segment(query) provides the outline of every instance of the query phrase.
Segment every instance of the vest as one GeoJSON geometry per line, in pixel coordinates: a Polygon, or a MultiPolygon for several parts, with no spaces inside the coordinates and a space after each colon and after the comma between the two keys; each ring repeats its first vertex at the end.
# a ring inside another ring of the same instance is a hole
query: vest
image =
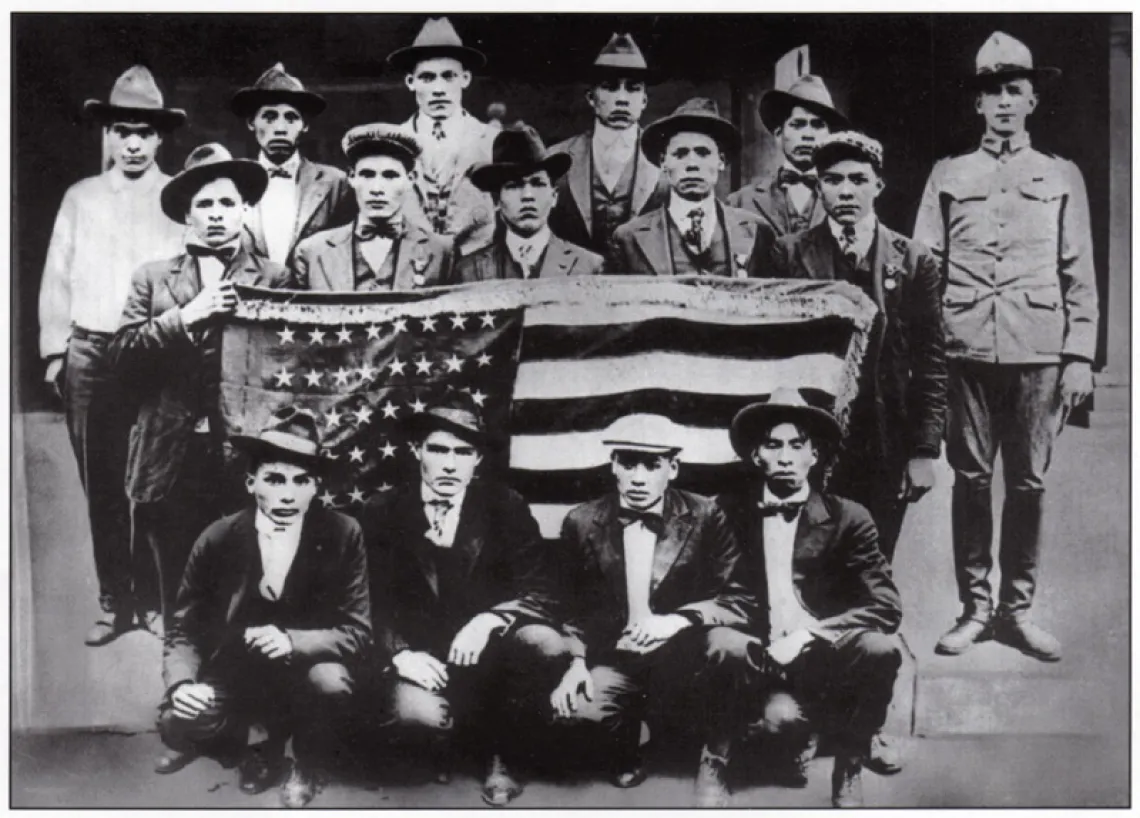
{"type": "Polygon", "coordinates": [[[666,214],[665,219],[669,237],[669,243],[674,275],[680,276],[695,275],[714,275],[732,277],[729,261],[728,243],[723,221],[719,219],[717,228],[714,232],[712,243],[698,258],[685,243],[672,219],[666,214]]]}
{"type": "Polygon", "coordinates": [[[617,180],[613,191],[606,191],[591,155],[591,190],[592,224],[593,232],[589,247],[596,252],[604,253],[615,230],[630,219],[632,215],[632,196],[639,153],[635,152],[617,180]]]}
{"type": "Polygon", "coordinates": [[[354,290],[359,291],[390,291],[393,285],[402,239],[395,239],[379,271],[374,271],[369,264],[360,249],[360,245],[355,236],[352,237],[354,280],[354,290]]]}
{"type": "Polygon", "coordinates": [[[797,211],[790,197],[784,195],[786,221],[788,228],[788,233],[797,233],[809,229],[812,225],[812,219],[816,208],[820,206],[818,193],[816,191],[808,201],[803,212],[797,211]]]}

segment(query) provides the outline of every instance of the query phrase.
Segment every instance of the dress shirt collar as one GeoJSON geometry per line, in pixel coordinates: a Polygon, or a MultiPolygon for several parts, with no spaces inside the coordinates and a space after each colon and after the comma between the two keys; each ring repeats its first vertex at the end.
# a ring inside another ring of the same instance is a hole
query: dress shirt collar
{"type": "MultiPolygon", "coordinates": [[[[855,238],[852,249],[860,260],[864,259],[869,251],[873,242],[877,225],[877,218],[873,212],[853,225],[855,232],[855,238]]],[[[842,248],[844,244],[841,236],[845,227],[828,215],[827,222],[830,230],[838,245],[842,248]]]]}
{"type": "Polygon", "coordinates": [[[294,181],[297,179],[301,158],[299,152],[295,150],[293,154],[284,162],[279,165],[271,161],[264,152],[261,152],[258,157],[259,164],[268,171],[278,167],[288,172],[294,181]]]}
{"type": "Polygon", "coordinates": [[[981,144],[982,149],[994,157],[999,157],[1005,152],[1014,155],[1029,147],[1031,143],[1028,131],[1023,131],[1009,138],[1003,138],[991,133],[984,134],[981,144]]]}
{"type": "Polygon", "coordinates": [[[155,162],[139,177],[133,179],[126,176],[118,166],[113,166],[105,172],[111,192],[118,193],[130,188],[139,193],[146,193],[154,188],[162,173],[155,162]]]}
{"type": "Polygon", "coordinates": [[[716,198],[711,194],[703,200],[696,202],[671,194],[669,198],[668,212],[674,223],[683,231],[688,229],[690,224],[689,214],[693,209],[698,208],[703,212],[702,230],[707,237],[717,222],[716,198]]]}
{"type": "Polygon", "coordinates": [[[778,497],[772,493],[769,486],[765,483],[762,494],[762,499],[765,504],[772,503],[786,502],[795,503],[805,503],[809,497],[811,492],[811,485],[806,483],[801,489],[786,497],[778,497]]]}
{"type": "Polygon", "coordinates": [[[452,496],[446,497],[437,493],[427,484],[421,481],[421,490],[420,494],[422,501],[425,505],[430,502],[435,501],[445,501],[451,503],[451,508],[449,512],[454,510],[462,506],[465,496],[466,488],[457,494],[452,496]]]}
{"type": "Polygon", "coordinates": [[[639,134],[639,128],[635,126],[624,129],[614,129],[599,121],[594,123],[593,142],[595,148],[605,152],[615,151],[632,152],[637,146],[639,134]]]}
{"type": "Polygon", "coordinates": [[[271,519],[259,508],[256,513],[255,520],[255,529],[259,535],[277,535],[287,532],[295,533],[298,537],[305,515],[298,515],[284,522],[278,522],[271,519]]]}
{"type": "Polygon", "coordinates": [[[532,247],[529,257],[529,264],[523,266],[533,266],[540,257],[548,244],[552,235],[548,226],[544,226],[539,232],[529,238],[525,238],[512,231],[509,226],[505,226],[504,237],[508,252],[515,261],[522,264],[521,255],[523,247],[532,247]]]}

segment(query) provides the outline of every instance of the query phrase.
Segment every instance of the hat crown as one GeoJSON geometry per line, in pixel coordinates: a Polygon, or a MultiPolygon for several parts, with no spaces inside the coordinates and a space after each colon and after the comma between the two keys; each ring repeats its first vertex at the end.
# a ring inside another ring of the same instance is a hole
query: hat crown
{"type": "Polygon", "coordinates": [[[364,145],[387,143],[395,149],[407,153],[413,160],[419,156],[423,148],[415,135],[400,126],[388,123],[369,123],[350,128],[341,140],[341,147],[346,156],[351,157],[352,153],[364,145]]]}
{"type": "Polygon", "coordinates": [[[308,411],[291,406],[287,406],[275,413],[270,424],[257,435],[255,439],[282,451],[309,456],[317,456],[320,452],[320,435],[315,417],[308,411]]]}
{"type": "Polygon", "coordinates": [[[813,408],[806,400],[800,390],[792,387],[779,387],[771,392],[766,403],[771,406],[779,406],[783,407],[804,409],[813,408]]]}
{"type": "Polygon", "coordinates": [[[830,108],[835,107],[831,96],[821,77],[812,74],[808,74],[800,77],[790,85],[786,93],[790,96],[830,108]]]}
{"type": "Polygon", "coordinates": [[[145,66],[137,65],[131,67],[116,80],[109,98],[109,105],[126,108],[161,110],[163,107],[164,98],[157,85],[152,74],[145,66]]]}
{"type": "Polygon", "coordinates": [[[976,73],[981,75],[1014,69],[1033,70],[1033,59],[1030,50],[1024,43],[1001,31],[995,31],[986,41],[978,51],[976,59],[976,73]]]}
{"type": "Polygon", "coordinates": [[[603,444],[618,449],[625,447],[635,447],[640,449],[681,450],[681,435],[675,423],[669,417],[651,413],[635,413],[620,417],[611,423],[603,433],[603,444]]]}
{"type": "Polygon", "coordinates": [[[546,148],[538,133],[533,127],[521,122],[504,128],[494,139],[492,150],[492,162],[497,163],[526,164],[541,162],[546,156],[546,148]]]}
{"type": "Polygon", "coordinates": [[[482,414],[475,402],[470,396],[461,392],[449,394],[431,404],[423,412],[429,418],[438,418],[454,426],[460,427],[480,435],[484,435],[486,430],[482,414]]]}
{"type": "Polygon", "coordinates": [[[264,91],[276,91],[302,93],[306,90],[300,80],[287,72],[282,63],[278,62],[259,77],[252,87],[257,90],[264,91]]]}
{"type": "Polygon", "coordinates": [[[232,155],[221,143],[207,143],[192,150],[185,160],[183,171],[188,171],[194,168],[232,161],[232,155]]]}
{"type": "Polygon", "coordinates": [[[598,68],[639,71],[648,71],[648,66],[641,51],[629,33],[614,33],[595,59],[594,66],[598,68]]]}
{"type": "Polygon", "coordinates": [[[815,149],[813,159],[818,168],[821,160],[826,160],[828,156],[842,155],[848,157],[853,153],[861,155],[878,168],[882,168],[883,158],[883,148],[881,143],[865,134],[854,131],[842,131],[828,134],[815,149]]]}
{"type": "Polygon", "coordinates": [[[413,43],[413,48],[458,47],[462,47],[463,43],[457,32],[446,16],[437,18],[429,18],[424,24],[413,43]]]}
{"type": "Polygon", "coordinates": [[[711,98],[699,97],[694,97],[684,102],[675,109],[672,115],[673,117],[686,116],[706,116],[721,119],[717,102],[711,98]]]}

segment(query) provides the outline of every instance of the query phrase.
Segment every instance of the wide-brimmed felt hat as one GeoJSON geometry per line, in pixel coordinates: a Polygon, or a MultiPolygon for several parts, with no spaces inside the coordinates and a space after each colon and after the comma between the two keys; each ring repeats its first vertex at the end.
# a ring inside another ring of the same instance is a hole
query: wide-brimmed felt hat
{"type": "Polygon", "coordinates": [[[762,96],[759,105],[759,112],[762,123],[772,133],[781,128],[794,107],[802,107],[820,116],[828,125],[831,130],[847,129],[850,125],[847,117],[834,106],[831,95],[823,81],[819,76],[809,74],[799,77],[786,91],[770,90],[762,96]]]}
{"type": "Polygon", "coordinates": [[[446,431],[475,446],[483,448],[490,440],[481,412],[473,399],[465,393],[456,391],[449,394],[427,406],[424,410],[409,417],[405,425],[410,434],[421,440],[433,431],[446,431]]]}
{"type": "Polygon", "coordinates": [[[706,134],[715,140],[720,150],[727,155],[736,155],[742,143],[740,133],[733,123],[721,116],[716,102],[711,99],[698,97],[687,100],[667,116],[657,120],[645,128],[642,137],[642,146],[647,158],[656,165],[660,165],[662,156],[669,141],[675,134],[683,132],[694,132],[706,134]]]}
{"type": "Polygon", "coordinates": [[[464,45],[457,32],[446,17],[427,19],[412,45],[398,49],[389,54],[387,61],[393,68],[406,72],[412,71],[419,62],[429,59],[448,57],[458,60],[467,70],[478,70],[486,64],[486,56],[476,49],[464,45]]]}
{"type": "Polygon", "coordinates": [[[275,413],[269,425],[257,434],[247,435],[236,435],[231,438],[231,443],[256,461],[278,460],[299,465],[323,473],[330,465],[328,460],[323,457],[317,421],[311,413],[293,406],[287,406],[275,413]]]}
{"type": "Polygon", "coordinates": [[[231,111],[236,115],[243,118],[253,117],[261,107],[266,105],[287,104],[297,109],[305,119],[310,119],[320,114],[327,106],[326,100],[319,95],[306,90],[300,80],[288,73],[282,63],[278,62],[262,74],[252,86],[243,88],[234,94],[230,103],[231,111]]]}
{"type": "Polygon", "coordinates": [[[975,58],[975,75],[964,80],[967,86],[974,89],[981,88],[1010,79],[1028,78],[1038,81],[1055,79],[1061,75],[1061,69],[1053,67],[1035,67],[1030,49],[1024,43],[1001,31],[995,31],[980,48],[975,58]]]}
{"type": "Polygon", "coordinates": [[[497,191],[505,181],[519,178],[545,169],[553,183],[565,175],[572,163],[570,155],[563,152],[548,152],[535,128],[520,122],[503,128],[495,137],[492,148],[492,161],[477,163],[470,168],[468,174],[473,184],[479,189],[486,192],[497,191]]]}
{"type": "Polygon", "coordinates": [[[822,171],[840,161],[847,159],[855,159],[868,162],[880,173],[883,166],[883,149],[880,142],[864,134],[853,131],[840,131],[829,135],[813,150],[812,161],[817,170],[822,171]]]}
{"type": "Polygon", "coordinates": [[[102,124],[108,124],[118,121],[133,121],[146,122],[163,131],[170,131],[184,124],[187,118],[186,112],[181,109],[164,107],[164,99],[150,71],[145,66],[135,65],[122,74],[115,82],[107,102],[92,99],[86,100],[83,107],[86,114],[102,124]]]}
{"type": "Polygon", "coordinates": [[[614,451],[630,451],[669,456],[677,455],[681,450],[682,433],[678,426],[670,419],[662,415],[649,413],[635,413],[618,418],[603,431],[602,444],[614,451]]]}
{"type": "Polygon", "coordinates": [[[371,123],[353,127],[345,133],[341,143],[342,150],[350,163],[355,163],[357,159],[365,156],[382,155],[391,156],[401,161],[409,169],[413,167],[422,150],[422,146],[414,134],[398,125],[387,123],[371,123]]]}
{"type": "Polygon", "coordinates": [[[730,441],[737,454],[746,462],[751,462],[752,453],[762,434],[781,423],[789,422],[802,426],[817,444],[835,445],[841,437],[841,428],[835,417],[827,410],[811,405],[800,390],[784,387],[774,389],[767,401],[750,404],[739,411],[733,419],[730,429],[730,441]]]}
{"type": "Polygon", "coordinates": [[[234,182],[244,201],[252,205],[259,202],[268,184],[268,173],[256,160],[234,159],[228,150],[219,143],[208,143],[192,150],[185,161],[184,168],[163,187],[160,198],[163,212],[175,222],[184,223],[192,198],[203,186],[216,179],[229,178],[234,182]]]}
{"type": "Polygon", "coordinates": [[[642,52],[629,33],[614,33],[595,59],[589,72],[591,77],[597,80],[606,78],[625,77],[640,79],[649,79],[650,70],[642,52]]]}

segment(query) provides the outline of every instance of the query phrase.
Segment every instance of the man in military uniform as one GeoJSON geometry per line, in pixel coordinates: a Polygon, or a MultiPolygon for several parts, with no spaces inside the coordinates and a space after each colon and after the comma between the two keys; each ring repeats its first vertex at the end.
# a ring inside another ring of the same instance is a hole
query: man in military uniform
{"type": "Polygon", "coordinates": [[[472,84],[471,70],[482,68],[487,58],[478,50],[465,46],[447,18],[428,19],[411,46],[399,49],[388,56],[389,64],[406,74],[405,83],[416,99],[417,112],[402,125],[417,137],[423,149],[418,161],[414,182],[415,195],[409,198],[409,217],[414,221],[421,221],[437,234],[452,237],[458,253],[468,253],[488,243],[492,235],[494,208],[490,196],[475,188],[465,174],[474,163],[491,160],[492,144],[498,130],[478,120],[463,108],[463,92],[472,84]]]}
{"type": "Polygon", "coordinates": [[[1082,174],[1072,162],[1032,149],[1025,119],[1036,109],[1041,82],[1060,73],[1056,68],[1035,68],[1028,47],[1006,34],[996,31],[979,50],[976,60],[976,110],[985,120],[985,132],[978,150],[936,163],[926,187],[915,227],[915,238],[929,245],[941,262],[944,286],[943,305],[949,363],[949,422],[947,454],[955,475],[952,503],[954,554],[962,616],[935,648],[940,654],[957,655],[989,635],[1037,659],[1056,662],[1062,655],[1059,641],[1027,618],[1034,598],[1044,510],[1044,477],[1055,440],[1068,412],[1092,393],[1091,362],[1095,353],[1098,313],[1087,198],[1082,174]],[[1006,493],[1003,507],[999,553],[1001,581],[995,617],[989,576],[993,561],[992,474],[997,453],[1002,452],[1006,493]]]}
{"type": "Polygon", "coordinates": [[[775,138],[782,153],[782,163],[775,171],[755,179],[746,186],[731,194],[727,200],[730,205],[748,210],[764,218],[776,231],[779,236],[800,232],[824,221],[825,211],[819,200],[817,179],[812,160],[814,148],[831,132],[848,128],[847,118],[834,107],[829,91],[820,77],[807,74],[797,80],[787,91],[772,90],[762,95],[759,110],[762,122],[775,138]]]}
{"type": "Polygon", "coordinates": [[[559,197],[551,216],[551,228],[557,236],[601,254],[605,253],[613,233],[620,225],[659,206],[667,190],[659,170],[642,151],[640,119],[646,107],[648,67],[640,50],[630,35],[615,33],[593,63],[590,86],[586,98],[595,115],[592,129],[556,145],[552,150],[568,153],[574,163],[559,184],[559,197]]]}
{"type": "Polygon", "coordinates": [[[326,107],[326,101],[320,96],[306,90],[300,81],[287,73],[280,62],[261,75],[253,86],[239,90],[231,100],[231,111],[246,121],[260,148],[258,161],[269,173],[269,185],[259,204],[251,209],[246,222],[246,230],[256,252],[279,264],[289,265],[299,241],[319,231],[351,220],[353,199],[344,171],[303,158],[298,149],[300,139],[312,122],[326,107]]]}

